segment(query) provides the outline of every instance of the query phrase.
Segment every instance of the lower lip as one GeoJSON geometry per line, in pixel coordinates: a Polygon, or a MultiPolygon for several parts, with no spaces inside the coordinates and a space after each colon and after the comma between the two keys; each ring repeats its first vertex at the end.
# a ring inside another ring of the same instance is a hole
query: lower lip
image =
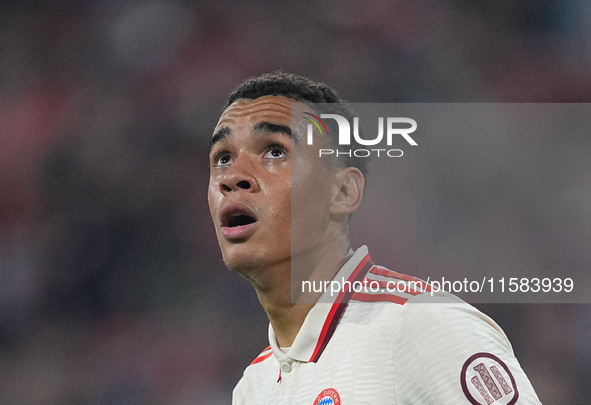
{"type": "Polygon", "coordinates": [[[248,237],[253,233],[256,226],[257,222],[246,225],[232,227],[222,226],[221,229],[222,234],[226,239],[231,240],[237,240],[244,239],[248,237]]]}

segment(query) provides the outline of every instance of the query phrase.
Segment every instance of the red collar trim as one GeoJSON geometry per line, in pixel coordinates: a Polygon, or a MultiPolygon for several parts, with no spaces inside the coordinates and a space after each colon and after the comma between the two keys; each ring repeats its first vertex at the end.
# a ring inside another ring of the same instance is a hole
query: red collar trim
{"type": "MultiPolygon", "coordinates": [[[[331,308],[322,328],[317,344],[309,361],[312,362],[317,362],[332,337],[353,293],[353,290],[346,291],[343,289],[337,297],[331,308]]],[[[347,280],[352,283],[363,279],[370,269],[374,265],[368,252],[353,271],[347,280]]]]}

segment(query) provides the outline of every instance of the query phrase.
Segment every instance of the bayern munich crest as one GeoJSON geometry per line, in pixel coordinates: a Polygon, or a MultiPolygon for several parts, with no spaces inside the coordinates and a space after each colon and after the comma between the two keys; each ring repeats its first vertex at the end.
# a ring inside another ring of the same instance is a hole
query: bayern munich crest
{"type": "Polygon", "coordinates": [[[340,397],[337,391],[333,388],[329,388],[322,391],[317,397],[313,405],[340,405],[341,401],[340,402],[340,397]]]}

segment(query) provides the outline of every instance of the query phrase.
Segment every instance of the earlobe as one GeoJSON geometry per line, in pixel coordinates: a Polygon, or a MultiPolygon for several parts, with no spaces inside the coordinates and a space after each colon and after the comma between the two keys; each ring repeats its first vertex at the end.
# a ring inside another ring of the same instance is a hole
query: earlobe
{"type": "Polygon", "coordinates": [[[363,197],[365,182],[364,176],[357,168],[351,167],[339,168],[335,178],[335,192],[332,197],[330,213],[332,215],[350,215],[356,211],[361,203],[363,197]]]}

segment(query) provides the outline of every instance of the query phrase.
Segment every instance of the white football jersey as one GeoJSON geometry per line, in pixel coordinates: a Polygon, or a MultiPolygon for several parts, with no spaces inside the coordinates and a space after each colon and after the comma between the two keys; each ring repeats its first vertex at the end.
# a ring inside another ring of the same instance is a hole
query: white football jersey
{"type": "Polygon", "coordinates": [[[356,292],[345,288],[329,302],[325,302],[326,295],[309,312],[292,346],[284,352],[278,347],[273,328],[269,326],[269,346],[248,366],[233,393],[233,405],[284,405],[421,404],[487,404],[541,404],[516,358],[505,334],[495,322],[472,306],[449,294],[437,293],[432,295],[430,287],[420,280],[372,264],[366,247],[361,247],[343,267],[335,278],[352,282],[367,280],[376,288],[356,292]],[[387,284],[399,286],[397,290],[386,289],[387,284]],[[404,289],[404,283],[413,284],[413,288],[404,289]]]}

